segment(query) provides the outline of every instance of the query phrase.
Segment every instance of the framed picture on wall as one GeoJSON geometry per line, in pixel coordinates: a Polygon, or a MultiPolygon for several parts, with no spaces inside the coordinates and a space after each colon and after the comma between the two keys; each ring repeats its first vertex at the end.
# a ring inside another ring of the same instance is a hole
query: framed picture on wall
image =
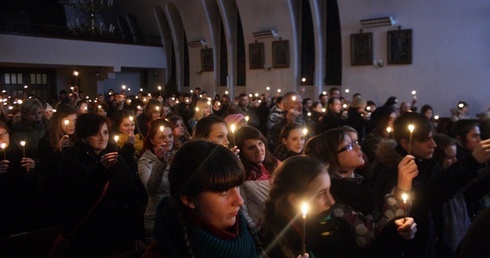
{"type": "Polygon", "coordinates": [[[205,49],[201,49],[201,71],[204,72],[212,71],[214,70],[213,53],[213,49],[211,48],[207,48],[205,49]]]}
{"type": "Polygon", "coordinates": [[[273,62],[273,67],[276,68],[285,68],[289,67],[289,41],[287,40],[282,40],[278,41],[274,41],[272,42],[273,62]]]}
{"type": "Polygon", "coordinates": [[[351,34],[350,41],[351,39],[351,65],[373,65],[373,54],[372,37],[372,33],[358,33],[356,34],[351,34]]]}
{"type": "Polygon", "coordinates": [[[262,43],[255,43],[249,44],[249,55],[250,69],[263,69],[265,62],[264,47],[264,43],[260,42],[262,43]]]}
{"type": "Polygon", "coordinates": [[[387,32],[388,57],[388,64],[412,64],[412,29],[407,29],[405,30],[395,30],[387,32]]]}

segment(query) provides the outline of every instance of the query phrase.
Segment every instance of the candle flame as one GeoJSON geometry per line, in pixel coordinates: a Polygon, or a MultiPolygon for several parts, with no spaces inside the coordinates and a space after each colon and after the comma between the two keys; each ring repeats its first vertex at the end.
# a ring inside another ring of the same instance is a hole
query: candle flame
{"type": "Polygon", "coordinates": [[[410,132],[411,134],[413,132],[415,127],[413,126],[415,125],[411,124],[409,126],[408,124],[408,129],[410,132]]]}
{"type": "Polygon", "coordinates": [[[230,127],[231,130],[234,135],[234,133],[236,128],[235,124],[232,124],[230,127]]]}
{"type": "Polygon", "coordinates": [[[66,120],[65,118],[64,123],[66,126],[69,124],[69,120],[67,119],[66,120]]]}
{"type": "Polygon", "coordinates": [[[24,141],[22,141],[20,142],[21,146],[25,146],[26,142],[24,141]]]}
{"type": "Polygon", "coordinates": [[[387,127],[386,130],[389,134],[390,133],[392,132],[392,128],[391,127],[387,127]]]}
{"type": "Polygon", "coordinates": [[[301,209],[303,216],[303,218],[305,218],[307,214],[309,208],[307,203],[305,202],[304,201],[301,205],[301,209]]]}
{"type": "Polygon", "coordinates": [[[160,130],[163,134],[164,128],[164,126],[160,126],[160,130]]]}
{"type": "Polygon", "coordinates": [[[306,128],[303,129],[303,134],[306,135],[308,134],[308,129],[306,128]]]}
{"type": "Polygon", "coordinates": [[[296,96],[292,96],[292,101],[296,101],[296,96]]]}
{"type": "Polygon", "coordinates": [[[403,192],[402,197],[403,203],[407,203],[408,198],[408,194],[404,193],[403,192]]]}
{"type": "Polygon", "coordinates": [[[6,143],[1,143],[0,145],[0,149],[1,147],[4,151],[6,147],[6,143]]]}
{"type": "Polygon", "coordinates": [[[249,116],[245,116],[245,120],[248,122],[250,118],[249,116]]]}
{"type": "Polygon", "coordinates": [[[120,136],[116,135],[114,137],[115,142],[117,143],[119,139],[119,137],[120,136]]]}
{"type": "Polygon", "coordinates": [[[133,116],[129,116],[129,119],[132,123],[134,118],[133,117],[133,116]]]}

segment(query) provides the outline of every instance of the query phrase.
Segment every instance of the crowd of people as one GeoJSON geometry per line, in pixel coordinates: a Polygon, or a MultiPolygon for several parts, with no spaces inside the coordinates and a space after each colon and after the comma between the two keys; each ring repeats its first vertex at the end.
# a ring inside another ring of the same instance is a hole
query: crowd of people
{"type": "Polygon", "coordinates": [[[50,104],[35,96],[16,101],[16,107],[7,104],[12,99],[4,95],[0,101],[0,238],[55,225],[62,225],[64,238],[71,243],[62,251],[69,256],[108,256],[129,250],[138,251],[145,257],[457,257],[464,254],[479,255],[478,250],[486,250],[481,241],[474,241],[476,235],[487,240],[490,236],[477,225],[487,223],[486,196],[490,191],[490,110],[479,113],[477,118],[470,118],[467,103],[462,101],[452,109],[453,116],[445,121],[434,118],[434,111],[430,105],[424,105],[418,113],[416,101],[398,103],[397,97],[389,97],[383,105],[368,101],[358,92],[349,100],[335,87],[313,99],[305,97],[302,90],[274,96],[242,93],[232,99],[227,95],[211,97],[198,87],[189,93],[164,95],[108,91],[91,102],[79,92],[60,91],[59,99],[50,104]]]}

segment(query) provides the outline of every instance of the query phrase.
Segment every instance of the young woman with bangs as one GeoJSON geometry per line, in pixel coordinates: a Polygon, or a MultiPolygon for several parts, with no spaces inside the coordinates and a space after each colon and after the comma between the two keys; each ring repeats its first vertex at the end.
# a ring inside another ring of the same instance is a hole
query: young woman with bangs
{"type": "Polygon", "coordinates": [[[155,230],[155,239],[142,257],[257,257],[261,253],[256,235],[249,227],[240,209],[243,202],[239,189],[244,180],[245,176],[242,165],[236,156],[225,147],[202,140],[196,140],[184,144],[174,156],[169,170],[170,195],[162,200],[156,213],[155,230]]]}

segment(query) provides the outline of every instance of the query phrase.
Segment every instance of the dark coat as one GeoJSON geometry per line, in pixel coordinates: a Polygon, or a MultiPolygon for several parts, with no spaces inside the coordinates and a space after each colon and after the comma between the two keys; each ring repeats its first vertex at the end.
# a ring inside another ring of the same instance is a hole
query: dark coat
{"type": "Polygon", "coordinates": [[[72,246],[70,252],[78,254],[105,254],[128,248],[137,239],[143,240],[144,236],[143,217],[143,211],[138,201],[136,190],[136,183],[125,161],[120,156],[117,163],[107,170],[100,162],[100,156],[116,149],[112,146],[97,155],[84,144],[78,143],[74,148],[64,149],[64,153],[60,168],[60,179],[63,184],[67,199],[64,229],[65,234],[69,235],[87,212],[95,203],[100,196],[107,181],[110,180],[109,187],[101,202],[83,223],[72,239],[72,246]]]}

